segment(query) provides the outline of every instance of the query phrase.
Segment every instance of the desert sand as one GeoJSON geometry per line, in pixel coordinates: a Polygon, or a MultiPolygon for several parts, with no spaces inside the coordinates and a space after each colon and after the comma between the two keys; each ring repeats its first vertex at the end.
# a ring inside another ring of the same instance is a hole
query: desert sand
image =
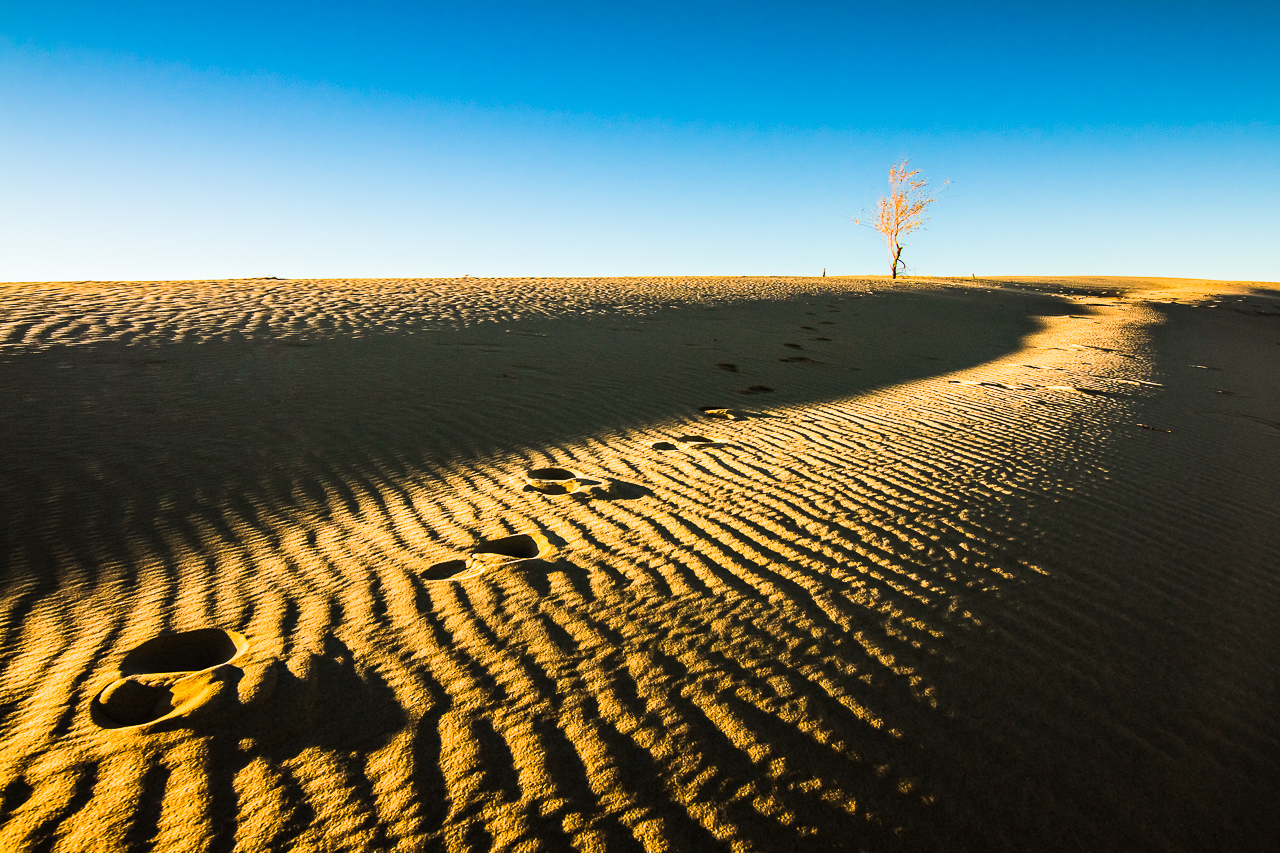
{"type": "Polygon", "coordinates": [[[666,278],[0,284],[0,851],[335,851],[1266,850],[1280,831],[1280,285],[1147,279],[666,278]]]}

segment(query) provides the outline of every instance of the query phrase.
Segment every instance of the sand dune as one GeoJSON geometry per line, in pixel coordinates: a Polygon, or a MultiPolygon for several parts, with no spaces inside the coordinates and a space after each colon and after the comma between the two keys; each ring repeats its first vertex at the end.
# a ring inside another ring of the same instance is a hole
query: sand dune
{"type": "Polygon", "coordinates": [[[0,850],[573,850],[1263,849],[1280,831],[1280,621],[1280,293],[1273,284],[1124,279],[936,281],[692,278],[595,280],[293,281],[0,285],[0,850]]]}

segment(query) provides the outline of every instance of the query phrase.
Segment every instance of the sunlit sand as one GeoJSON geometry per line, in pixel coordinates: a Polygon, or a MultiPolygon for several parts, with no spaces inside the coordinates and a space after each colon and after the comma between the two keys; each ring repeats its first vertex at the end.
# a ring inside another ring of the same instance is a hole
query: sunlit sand
{"type": "Polygon", "coordinates": [[[635,851],[1262,849],[1280,833],[1280,369],[1280,284],[1113,278],[918,279],[722,278],[0,284],[0,851],[602,850],[635,851]]]}

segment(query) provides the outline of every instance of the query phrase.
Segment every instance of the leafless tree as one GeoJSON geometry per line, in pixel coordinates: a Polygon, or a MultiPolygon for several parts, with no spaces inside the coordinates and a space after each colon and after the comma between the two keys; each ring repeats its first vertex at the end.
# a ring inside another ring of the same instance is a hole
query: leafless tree
{"type": "Polygon", "coordinates": [[[887,244],[891,265],[891,275],[895,280],[901,268],[906,268],[901,258],[903,247],[901,241],[902,237],[920,228],[927,220],[925,213],[929,205],[937,199],[929,193],[927,179],[920,176],[920,170],[910,170],[908,159],[904,158],[901,162],[889,167],[889,195],[879,199],[875,218],[867,220],[854,219],[855,223],[869,226],[879,232],[887,244]]]}

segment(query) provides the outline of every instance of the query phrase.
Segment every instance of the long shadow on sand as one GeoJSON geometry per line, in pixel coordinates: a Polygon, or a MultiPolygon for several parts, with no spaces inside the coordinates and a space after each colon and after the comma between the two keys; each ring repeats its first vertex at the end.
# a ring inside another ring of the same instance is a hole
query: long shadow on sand
{"type": "Polygon", "coordinates": [[[1050,296],[955,289],[763,302],[713,307],[679,305],[642,317],[619,315],[571,316],[412,334],[380,334],[326,341],[235,341],[138,346],[96,344],[17,354],[0,362],[0,410],[7,413],[0,450],[0,507],[12,520],[0,545],[46,583],[70,551],[82,565],[101,562],[101,548],[134,520],[185,516],[195,495],[204,502],[240,501],[263,490],[326,501],[343,497],[340,472],[379,470],[417,477],[447,463],[632,429],[717,406],[739,410],[850,397],[889,385],[968,368],[1014,351],[1042,318],[1080,309],[1050,296]],[[95,543],[95,558],[85,553],[85,535],[95,543]],[[45,546],[56,539],[61,558],[45,546]]]}

